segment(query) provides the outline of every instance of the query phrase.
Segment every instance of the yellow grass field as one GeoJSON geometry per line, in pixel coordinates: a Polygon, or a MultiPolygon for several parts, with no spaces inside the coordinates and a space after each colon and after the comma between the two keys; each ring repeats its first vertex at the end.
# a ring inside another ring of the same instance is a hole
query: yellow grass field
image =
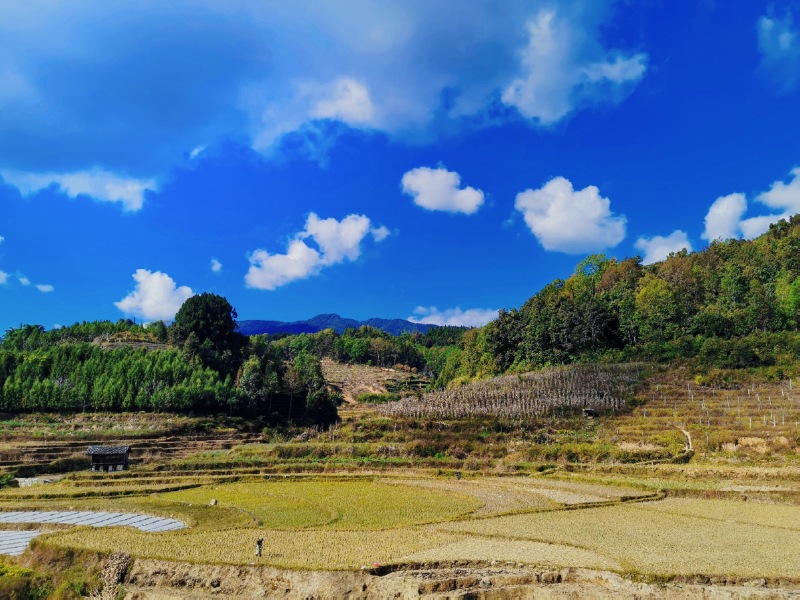
{"type": "MultiPolygon", "coordinates": [[[[552,498],[606,501],[637,494],[626,488],[535,478],[484,478],[459,481],[433,478],[333,480],[317,479],[224,484],[134,498],[74,499],[69,506],[178,515],[192,525],[178,532],[146,533],[128,528],[86,528],[50,533],[35,543],[101,551],[125,550],[137,557],[220,564],[258,564],[297,569],[348,569],[411,561],[509,561],[558,567],[582,567],[660,575],[728,575],[746,577],[797,577],[800,572],[800,556],[792,549],[800,548],[800,507],[711,500],[669,498],[661,501],[620,502],[607,506],[566,510],[552,498]],[[264,537],[263,557],[254,557],[255,540],[264,537]],[[519,514],[491,516],[513,510],[519,514]]],[[[40,502],[38,508],[64,508],[65,500],[40,502]]]]}
{"type": "Polygon", "coordinates": [[[438,528],[449,531],[562,544],[585,549],[619,562],[625,570],[665,575],[674,574],[720,574],[744,576],[797,577],[800,572],[800,530],[796,529],[800,514],[800,507],[747,504],[744,516],[734,501],[693,501],[669,500],[658,502],[647,502],[569,511],[546,512],[443,524],[438,528]],[[782,518],[794,523],[795,529],[775,526],[782,518]],[[739,516],[739,523],[731,517],[739,516]]]}

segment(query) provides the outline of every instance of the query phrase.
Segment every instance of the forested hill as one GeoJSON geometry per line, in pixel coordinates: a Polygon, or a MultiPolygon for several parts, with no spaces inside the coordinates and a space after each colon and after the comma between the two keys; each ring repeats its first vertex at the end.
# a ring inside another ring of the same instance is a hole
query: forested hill
{"type": "Polygon", "coordinates": [[[523,307],[500,311],[499,318],[482,328],[465,332],[458,351],[451,353],[436,384],[489,376],[503,372],[525,371],[552,364],[597,360],[650,360],[699,359],[702,363],[724,367],[742,367],[764,365],[796,365],[800,355],[800,337],[796,331],[800,322],[800,214],[771,226],[768,232],[753,241],[738,240],[716,241],[700,252],[674,254],[664,261],[644,266],[639,257],[620,260],[596,254],[582,261],[568,278],[555,280],[524,303],[523,307]]]}
{"type": "Polygon", "coordinates": [[[341,334],[348,328],[353,328],[357,329],[362,326],[374,327],[393,335],[399,335],[404,332],[412,333],[417,332],[424,333],[436,325],[414,323],[406,320],[373,318],[363,321],[353,319],[343,318],[335,314],[320,314],[310,319],[298,321],[288,322],[261,320],[242,320],[238,321],[239,330],[245,335],[254,335],[284,333],[294,334],[307,333],[316,333],[327,329],[331,329],[341,334]]]}

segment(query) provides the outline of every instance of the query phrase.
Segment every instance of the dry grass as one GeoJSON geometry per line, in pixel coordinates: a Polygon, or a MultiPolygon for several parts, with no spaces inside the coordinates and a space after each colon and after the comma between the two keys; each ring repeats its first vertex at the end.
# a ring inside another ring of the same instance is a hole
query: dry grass
{"type": "MultiPolygon", "coordinates": [[[[555,508],[559,505],[551,501],[543,495],[527,489],[520,489],[511,481],[500,478],[492,478],[477,480],[466,480],[419,479],[408,483],[418,487],[471,496],[480,501],[483,505],[471,514],[480,515],[488,515],[501,513],[514,512],[540,508],[555,508]]],[[[386,480],[387,483],[400,483],[396,480],[386,480]]]]}
{"type": "MultiPolygon", "coordinates": [[[[800,570],[800,555],[793,549],[800,548],[800,532],[749,523],[723,521],[712,517],[720,511],[720,507],[736,503],[721,501],[697,506],[697,512],[706,514],[691,516],[667,512],[654,503],[639,503],[579,510],[538,513],[447,524],[439,526],[443,530],[503,537],[511,537],[572,546],[592,551],[611,560],[617,560],[625,570],[659,574],[725,574],[753,577],[796,577],[800,570]]],[[[800,517],[800,507],[780,507],[789,510],[795,521],[800,517]]],[[[757,506],[756,511],[769,511],[772,506],[757,506]]]]}
{"type": "Polygon", "coordinates": [[[286,568],[309,569],[355,569],[365,565],[371,568],[374,563],[386,563],[403,556],[450,544],[463,538],[462,534],[432,531],[415,528],[404,528],[387,531],[348,531],[316,530],[284,531],[249,529],[234,529],[212,532],[184,532],[161,534],[145,534],[129,528],[82,529],[44,537],[45,543],[67,548],[76,548],[107,552],[123,550],[137,557],[219,564],[262,564],[286,568]],[[255,559],[255,543],[258,538],[264,538],[262,559],[255,559]]]}
{"type": "Polygon", "coordinates": [[[800,531],[800,507],[794,506],[757,504],[741,502],[671,498],[660,502],[649,503],[641,506],[648,510],[700,518],[711,519],[728,523],[737,523],[758,525],[800,531]]]}
{"type": "Polygon", "coordinates": [[[621,570],[621,565],[615,560],[591,551],[573,547],[539,542],[478,537],[472,536],[441,547],[423,550],[404,557],[400,560],[437,562],[456,560],[487,561],[491,560],[521,562],[531,564],[561,567],[575,567],[616,570],[621,570]]]}

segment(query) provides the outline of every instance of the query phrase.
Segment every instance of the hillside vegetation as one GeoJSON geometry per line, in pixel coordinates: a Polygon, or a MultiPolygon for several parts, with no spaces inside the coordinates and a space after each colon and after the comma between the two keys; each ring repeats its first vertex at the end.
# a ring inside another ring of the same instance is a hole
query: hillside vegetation
{"type": "Polygon", "coordinates": [[[457,349],[448,354],[435,386],[510,372],[524,372],[550,365],[595,361],[615,362],[641,360],[664,362],[679,359],[692,359],[696,365],[730,368],[773,366],[791,368],[800,356],[800,337],[796,331],[800,322],[800,214],[771,226],[767,233],[752,241],[739,240],[717,241],[698,253],[673,253],[667,260],[644,266],[639,256],[622,260],[594,254],[578,264],[572,276],[556,280],[538,292],[518,309],[502,310],[498,318],[483,328],[466,331],[457,349]]]}

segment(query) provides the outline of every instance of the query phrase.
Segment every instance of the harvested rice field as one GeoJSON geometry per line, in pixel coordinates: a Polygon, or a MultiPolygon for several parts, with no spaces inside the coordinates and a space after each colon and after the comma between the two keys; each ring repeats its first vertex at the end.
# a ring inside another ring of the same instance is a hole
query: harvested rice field
{"type": "MultiPolygon", "coordinates": [[[[453,561],[493,562],[498,561],[553,567],[579,567],[662,576],[702,574],[747,577],[797,578],[800,573],[800,506],[745,503],[732,501],[656,497],[631,488],[532,477],[438,478],[436,477],[278,480],[212,485],[136,498],[108,498],[102,505],[105,510],[129,510],[182,517],[190,526],[185,530],[152,535],[126,528],[98,530],[74,529],[46,534],[34,542],[44,547],[111,552],[123,550],[138,558],[215,564],[258,565],[294,569],[356,569],[375,565],[453,561]],[[255,540],[264,538],[263,556],[254,557],[255,540]]],[[[69,508],[100,507],[100,499],[75,498],[69,508]]],[[[64,506],[65,500],[41,501],[38,505],[64,506]]]]}
{"type": "Polygon", "coordinates": [[[481,502],[476,498],[463,494],[426,489],[404,484],[397,485],[365,480],[343,481],[312,481],[272,482],[220,485],[180,491],[159,495],[163,499],[169,501],[208,504],[215,498],[220,505],[245,510],[266,527],[277,528],[330,527],[340,529],[378,529],[441,520],[468,514],[480,508],[481,502]]]}
{"type": "Polygon", "coordinates": [[[633,503],[576,510],[526,514],[443,524],[441,530],[486,536],[544,542],[585,549],[619,562],[624,570],[663,575],[700,573],[744,576],[797,577],[800,572],[800,530],[796,525],[800,519],[800,507],[747,504],[741,511],[733,501],[686,501],[678,500],[633,503]],[[793,528],[774,525],[784,518],[793,528]]]}

